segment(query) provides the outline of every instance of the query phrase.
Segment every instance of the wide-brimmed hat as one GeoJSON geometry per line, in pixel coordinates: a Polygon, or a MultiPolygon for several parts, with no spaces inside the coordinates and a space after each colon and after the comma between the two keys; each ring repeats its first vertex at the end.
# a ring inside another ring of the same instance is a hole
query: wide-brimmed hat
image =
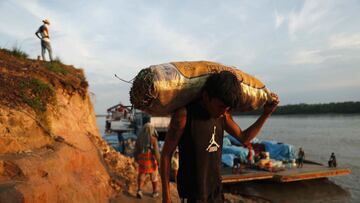
{"type": "Polygon", "coordinates": [[[41,21],[46,24],[50,24],[50,21],[48,19],[45,19],[41,21]]]}

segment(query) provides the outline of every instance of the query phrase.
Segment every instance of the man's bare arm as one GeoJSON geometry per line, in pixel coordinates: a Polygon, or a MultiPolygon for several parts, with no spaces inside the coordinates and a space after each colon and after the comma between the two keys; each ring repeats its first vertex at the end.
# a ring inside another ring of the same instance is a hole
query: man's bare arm
{"type": "Polygon", "coordinates": [[[170,164],[172,155],[184,131],[184,130],[186,123],[186,114],[187,116],[186,108],[181,108],[176,111],[172,115],[170,123],[169,128],[166,135],[165,140],[164,146],[161,155],[161,162],[160,160],[161,170],[160,170],[162,181],[162,189],[163,203],[167,203],[171,202],[170,193],[169,183],[170,169],[170,164]]]}
{"type": "Polygon", "coordinates": [[[273,98],[273,102],[264,106],[264,111],[263,113],[250,127],[243,131],[241,129],[233,120],[232,115],[228,112],[224,113],[225,119],[225,128],[226,132],[227,132],[235,137],[241,142],[245,145],[248,145],[252,139],[256,137],[265,123],[266,121],[270,116],[276,109],[279,102],[278,96],[276,94],[272,94],[273,98]]]}
{"type": "Polygon", "coordinates": [[[38,29],[35,33],[36,36],[41,40],[42,39],[39,35],[40,31],[38,29]]]}

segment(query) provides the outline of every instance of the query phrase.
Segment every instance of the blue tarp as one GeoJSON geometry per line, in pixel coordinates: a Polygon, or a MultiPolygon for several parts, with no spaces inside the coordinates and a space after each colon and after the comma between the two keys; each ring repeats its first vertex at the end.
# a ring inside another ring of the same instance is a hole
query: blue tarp
{"type": "Polygon", "coordinates": [[[233,167],[233,161],[235,157],[235,155],[231,154],[222,154],[222,163],[229,167],[233,167]]]}
{"type": "MultiPolygon", "coordinates": [[[[240,158],[241,160],[246,161],[247,161],[247,155],[248,157],[249,150],[246,148],[238,146],[234,146],[234,145],[232,146],[223,146],[222,154],[233,154],[235,156],[240,158]]],[[[254,154],[253,152],[252,154],[254,154]]]]}
{"type": "Polygon", "coordinates": [[[225,135],[224,138],[226,140],[230,140],[230,141],[232,145],[236,145],[239,146],[243,144],[234,137],[230,135],[225,135]]]}
{"type": "Polygon", "coordinates": [[[295,150],[293,146],[288,144],[281,143],[274,141],[265,140],[260,143],[265,145],[265,151],[269,152],[270,153],[270,157],[271,159],[280,160],[285,161],[283,160],[290,161],[296,158],[295,155],[295,150]]]}
{"type": "MultiPolygon", "coordinates": [[[[226,137],[225,135],[223,142],[222,159],[222,163],[223,163],[228,166],[232,167],[233,165],[233,158],[238,157],[242,160],[247,161],[247,158],[249,151],[247,148],[241,146],[242,144],[235,138],[233,136],[227,135],[226,137]]],[[[280,143],[276,141],[262,140],[255,138],[252,142],[252,143],[256,143],[263,144],[265,147],[265,151],[270,153],[270,159],[285,161],[283,160],[290,161],[296,157],[295,155],[295,151],[294,146],[288,144],[280,143]]]]}

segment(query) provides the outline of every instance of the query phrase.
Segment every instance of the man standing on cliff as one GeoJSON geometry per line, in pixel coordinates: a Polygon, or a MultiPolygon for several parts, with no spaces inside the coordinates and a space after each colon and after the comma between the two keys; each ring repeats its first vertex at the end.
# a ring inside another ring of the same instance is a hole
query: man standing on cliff
{"type": "Polygon", "coordinates": [[[263,114],[247,129],[242,131],[233,120],[229,110],[236,107],[239,102],[241,93],[240,85],[235,75],[227,71],[223,71],[209,77],[204,87],[201,99],[193,102],[188,105],[177,110],[172,115],[170,125],[166,136],[161,158],[161,172],[162,182],[163,202],[171,202],[170,196],[169,185],[170,158],[177,145],[179,148],[179,167],[177,183],[178,192],[181,199],[188,202],[223,202],[220,171],[221,163],[221,155],[224,130],[235,137],[244,144],[248,144],[258,133],[268,118],[275,110],[279,102],[277,95],[273,94],[273,102],[265,105],[263,114]]]}
{"type": "Polygon", "coordinates": [[[35,34],[41,41],[41,50],[42,60],[46,61],[45,60],[45,53],[47,49],[49,56],[50,61],[53,61],[52,50],[50,42],[49,30],[49,26],[50,24],[49,20],[46,19],[42,21],[44,24],[40,26],[38,30],[37,30],[35,34]]]}

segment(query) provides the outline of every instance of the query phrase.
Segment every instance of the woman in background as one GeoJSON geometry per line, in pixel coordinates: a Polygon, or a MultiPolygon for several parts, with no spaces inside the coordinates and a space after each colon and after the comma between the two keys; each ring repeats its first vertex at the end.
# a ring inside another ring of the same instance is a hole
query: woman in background
{"type": "Polygon", "coordinates": [[[157,139],[158,135],[153,125],[149,123],[150,119],[148,117],[144,125],[139,134],[136,142],[135,151],[135,159],[139,166],[138,169],[138,185],[137,198],[143,198],[142,188],[144,183],[145,175],[149,174],[151,179],[153,190],[152,197],[157,198],[159,194],[157,186],[158,184],[158,168],[160,156],[158,145],[158,141],[157,139]]]}

